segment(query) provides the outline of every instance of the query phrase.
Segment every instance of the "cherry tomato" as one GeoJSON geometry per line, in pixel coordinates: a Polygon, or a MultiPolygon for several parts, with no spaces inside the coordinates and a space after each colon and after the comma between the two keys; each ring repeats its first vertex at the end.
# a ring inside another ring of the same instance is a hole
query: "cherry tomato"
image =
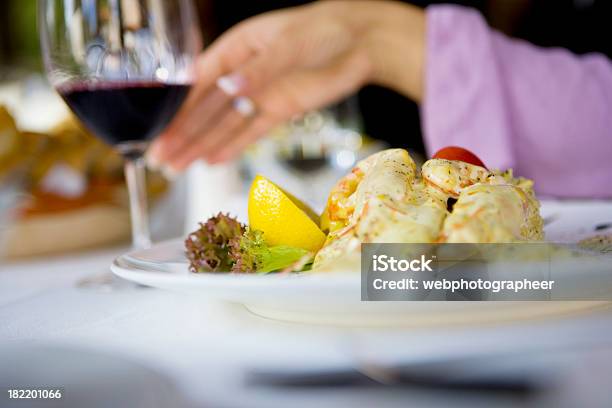
{"type": "Polygon", "coordinates": [[[471,164],[479,166],[486,168],[483,162],[473,153],[466,149],[460,147],[454,146],[448,146],[441,149],[433,155],[433,158],[462,161],[471,164]]]}

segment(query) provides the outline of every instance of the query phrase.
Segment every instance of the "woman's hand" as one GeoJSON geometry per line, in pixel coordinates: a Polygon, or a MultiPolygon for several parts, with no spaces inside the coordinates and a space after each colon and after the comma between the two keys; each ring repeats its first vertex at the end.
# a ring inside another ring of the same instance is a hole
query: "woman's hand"
{"type": "Polygon", "coordinates": [[[202,54],[197,63],[195,84],[189,97],[171,125],[153,144],[147,155],[153,165],[162,165],[172,172],[181,171],[199,157],[213,163],[232,159],[251,143],[275,126],[298,114],[327,105],[351,94],[366,83],[375,83],[393,88],[416,100],[420,100],[421,92],[425,22],[422,10],[408,5],[387,1],[328,1],[267,13],[244,21],[225,33],[202,54]]]}

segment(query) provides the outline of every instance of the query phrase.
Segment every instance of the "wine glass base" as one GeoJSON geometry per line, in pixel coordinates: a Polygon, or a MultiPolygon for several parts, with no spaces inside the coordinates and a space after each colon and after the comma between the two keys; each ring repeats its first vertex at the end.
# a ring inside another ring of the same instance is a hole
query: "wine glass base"
{"type": "Polygon", "coordinates": [[[121,290],[129,290],[147,288],[147,286],[141,285],[121,278],[113,274],[109,270],[109,272],[94,275],[83,278],[76,282],[75,286],[80,289],[93,290],[103,292],[111,292],[121,290]]]}

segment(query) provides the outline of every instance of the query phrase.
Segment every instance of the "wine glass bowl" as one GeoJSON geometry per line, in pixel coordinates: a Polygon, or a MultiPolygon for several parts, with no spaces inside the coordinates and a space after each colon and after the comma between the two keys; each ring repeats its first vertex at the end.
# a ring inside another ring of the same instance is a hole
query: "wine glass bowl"
{"type": "Polygon", "coordinates": [[[50,83],[58,89],[68,83],[93,83],[101,81],[135,82],[190,83],[192,78],[191,65],[202,46],[195,12],[190,0],[39,0],[39,27],[43,57],[50,83]]]}
{"type": "MultiPolygon", "coordinates": [[[[191,82],[193,61],[202,46],[193,8],[190,0],[40,0],[39,21],[42,53],[49,80],[64,98],[73,111],[94,134],[123,150],[128,150],[126,143],[147,140],[159,134],[172,118],[184,100],[191,82]]],[[[143,147],[143,143],[135,143],[133,147],[143,147]]]]}

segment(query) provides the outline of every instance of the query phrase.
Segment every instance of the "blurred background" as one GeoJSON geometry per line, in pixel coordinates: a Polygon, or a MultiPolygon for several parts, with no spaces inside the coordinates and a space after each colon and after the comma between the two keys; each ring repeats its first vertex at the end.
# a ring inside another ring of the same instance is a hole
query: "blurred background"
{"type": "MultiPolygon", "coordinates": [[[[89,133],[71,116],[61,100],[48,86],[43,76],[36,24],[36,0],[1,0],[0,5],[0,245],[3,254],[12,258],[67,251],[128,241],[129,235],[129,218],[120,156],[89,133]]],[[[246,152],[239,162],[212,167],[196,163],[186,175],[171,183],[158,174],[149,174],[148,190],[154,205],[153,222],[157,237],[178,235],[193,228],[197,221],[221,209],[243,214],[244,195],[249,181],[255,173],[262,173],[321,210],[330,186],[360,158],[387,146],[409,148],[416,156],[425,157],[421,134],[418,108],[413,102],[387,89],[369,85],[346,100],[324,110],[309,113],[280,127],[246,152]],[[177,224],[176,219],[184,214],[186,218],[177,224]]],[[[610,15],[612,2],[602,0],[467,0],[454,2],[475,8],[482,12],[492,26],[508,34],[544,46],[563,46],[577,53],[596,51],[612,56],[610,15]]],[[[263,0],[249,2],[230,0],[196,0],[205,43],[209,44],[224,31],[245,18],[270,10],[303,4],[307,1],[263,0]]],[[[413,1],[420,6],[441,2],[413,1]]]]}

